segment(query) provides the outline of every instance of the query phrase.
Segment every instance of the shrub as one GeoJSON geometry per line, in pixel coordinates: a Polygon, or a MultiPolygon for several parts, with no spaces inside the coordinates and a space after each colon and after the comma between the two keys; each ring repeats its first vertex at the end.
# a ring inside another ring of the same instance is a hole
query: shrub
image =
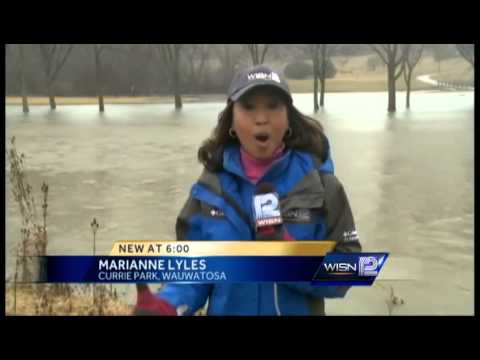
{"type": "Polygon", "coordinates": [[[304,61],[295,61],[293,62],[288,64],[285,68],[284,73],[286,77],[293,79],[305,79],[312,76],[313,74],[313,65],[304,61]]]}

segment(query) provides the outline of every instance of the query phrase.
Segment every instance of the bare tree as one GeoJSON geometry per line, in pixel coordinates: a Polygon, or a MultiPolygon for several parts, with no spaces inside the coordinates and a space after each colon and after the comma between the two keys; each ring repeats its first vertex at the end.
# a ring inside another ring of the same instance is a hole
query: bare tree
{"type": "Polygon", "coordinates": [[[318,79],[319,75],[318,66],[320,60],[319,59],[319,53],[320,45],[318,44],[309,44],[307,46],[309,54],[311,57],[313,64],[314,86],[313,97],[314,95],[314,112],[317,112],[319,110],[318,95],[318,79]]]}
{"type": "Polygon", "coordinates": [[[428,48],[432,53],[434,60],[437,62],[438,66],[438,72],[440,75],[441,71],[441,65],[442,61],[455,57],[456,55],[455,47],[451,44],[427,44],[428,48]]]}
{"type": "Polygon", "coordinates": [[[408,44],[405,48],[405,55],[404,62],[405,60],[404,78],[407,90],[406,93],[406,108],[409,109],[410,107],[411,78],[415,67],[416,67],[423,53],[424,45],[418,45],[408,44]]]}
{"type": "Polygon", "coordinates": [[[456,48],[459,54],[466,60],[470,63],[473,68],[474,68],[474,53],[475,49],[474,48],[474,44],[456,44],[456,48]]]}
{"type": "MultiPolygon", "coordinates": [[[[152,57],[152,45],[134,44],[103,44],[102,47],[107,50],[110,56],[114,55],[115,59],[109,59],[106,54],[104,61],[105,66],[102,70],[102,74],[104,74],[106,70],[105,69],[113,63],[119,60],[118,64],[120,69],[130,75],[126,77],[124,76],[110,79],[110,84],[114,86],[117,90],[122,89],[121,91],[126,92],[131,96],[135,96],[141,86],[141,73],[145,72],[149,62],[152,57]]],[[[166,76],[170,74],[169,69],[164,69],[163,63],[160,69],[164,71],[166,76]]]]}
{"type": "Polygon", "coordinates": [[[241,45],[229,44],[220,44],[213,46],[215,54],[220,63],[222,70],[222,83],[225,88],[227,88],[233,78],[235,73],[238,69],[243,57],[245,56],[245,47],[241,45]]]}
{"type": "Polygon", "coordinates": [[[320,91],[320,106],[323,107],[324,105],[324,97],[326,85],[326,73],[327,65],[337,45],[329,44],[321,44],[320,56],[320,82],[321,86],[320,91]]]}
{"type": "Polygon", "coordinates": [[[263,64],[267,52],[271,45],[269,44],[257,44],[247,44],[247,47],[251,57],[253,65],[258,65],[263,64]]]}
{"type": "Polygon", "coordinates": [[[180,51],[182,47],[182,44],[158,44],[156,48],[163,61],[164,65],[166,66],[171,78],[172,82],[175,101],[175,109],[182,109],[182,101],[180,91],[179,73],[180,63],[180,51]]]}
{"type": "Polygon", "coordinates": [[[56,104],[54,96],[53,85],[61,69],[65,63],[73,48],[73,44],[40,44],[40,48],[44,67],[47,84],[47,88],[51,110],[56,110],[56,104]]]}
{"type": "Polygon", "coordinates": [[[103,77],[101,59],[101,52],[105,49],[104,45],[100,44],[93,44],[94,55],[95,59],[95,71],[96,89],[99,105],[99,111],[104,113],[104,107],[103,86],[104,88],[103,77]]]}
{"type": "Polygon", "coordinates": [[[396,81],[402,74],[405,67],[405,63],[404,59],[405,55],[405,46],[398,44],[371,44],[370,46],[380,57],[387,67],[388,95],[388,112],[396,112],[396,81]]]}
{"type": "Polygon", "coordinates": [[[25,76],[26,70],[25,62],[24,49],[24,44],[19,44],[18,47],[19,51],[20,79],[21,87],[22,105],[23,113],[29,113],[29,109],[28,100],[26,93],[26,83],[25,79],[26,75],[25,76]]]}
{"type": "Polygon", "coordinates": [[[326,86],[326,70],[328,62],[336,47],[336,45],[328,44],[310,44],[306,46],[308,51],[307,51],[309,55],[312,60],[313,65],[314,85],[314,89],[313,93],[314,97],[314,112],[318,112],[319,108],[324,106],[325,90],[326,86]],[[320,79],[320,106],[318,99],[318,83],[320,79]]]}
{"type": "Polygon", "coordinates": [[[191,44],[187,46],[184,46],[185,56],[189,63],[189,81],[188,81],[191,85],[192,89],[197,89],[203,78],[206,64],[208,60],[210,55],[211,49],[209,44],[191,44]]]}
{"type": "Polygon", "coordinates": [[[224,53],[223,60],[225,60],[220,62],[224,65],[223,78],[223,83],[225,84],[229,84],[232,79],[234,75],[235,69],[235,65],[233,65],[231,50],[231,45],[227,44],[224,44],[223,49],[223,55],[224,53]]]}

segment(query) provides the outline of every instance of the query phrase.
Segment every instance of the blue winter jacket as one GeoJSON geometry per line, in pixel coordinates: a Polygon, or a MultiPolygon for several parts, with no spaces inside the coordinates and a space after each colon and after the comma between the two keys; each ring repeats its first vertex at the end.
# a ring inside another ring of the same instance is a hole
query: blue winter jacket
{"type": "MultiPolygon", "coordinates": [[[[280,206],[284,224],[292,237],[297,240],[337,240],[335,251],[347,252],[360,251],[361,248],[357,238],[348,235],[356,232],[353,218],[343,186],[333,174],[334,168],[329,152],[323,161],[309,153],[296,150],[287,150],[283,156],[274,162],[270,168],[259,181],[273,184],[280,197],[280,206]]],[[[308,283],[236,283],[214,284],[175,284],[169,283],[156,295],[178,308],[186,310],[182,315],[192,315],[208,303],[207,315],[324,315],[324,298],[344,297],[349,287],[341,286],[312,286],[308,283]]],[[[197,182],[193,185],[190,195],[177,220],[176,231],[178,240],[241,240],[250,241],[256,239],[252,225],[252,199],[256,188],[246,176],[241,164],[239,147],[231,145],[223,151],[223,171],[211,172],[205,169],[197,182]]]]}

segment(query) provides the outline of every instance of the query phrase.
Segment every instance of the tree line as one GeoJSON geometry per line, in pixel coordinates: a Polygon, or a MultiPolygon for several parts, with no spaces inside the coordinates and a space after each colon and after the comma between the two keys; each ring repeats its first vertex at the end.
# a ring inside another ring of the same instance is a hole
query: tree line
{"type": "Polygon", "coordinates": [[[142,96],[173,95],[176,110],[182,108],[182,94],[209,93],[224,93],[236,71],[247,66],[268,63],[284,64],[300,58],[312,61],[313,93],[313,107],[315,112],[325,105],[326,69],[331,57],[336,55],[351,56],[367,54],[376,54],[385,67],[388,86],[388,112],[396,111],[395,82],[403,75],[407,88],[407,107],[410,107],[411,78],[414,70],[426,48],[432,53],[440,68],[441,60],[459,54],[473,66],[474,58],[473,44],[424,45],[420,44],[237,44],[13,44],[6,44],[6,93],[22,96],[23,111],[28,113],[28,95],[47,95],[52,111],[56,108],[55,96],[98,96],[99,112],[105,111],[103,96],[142,96]]]}

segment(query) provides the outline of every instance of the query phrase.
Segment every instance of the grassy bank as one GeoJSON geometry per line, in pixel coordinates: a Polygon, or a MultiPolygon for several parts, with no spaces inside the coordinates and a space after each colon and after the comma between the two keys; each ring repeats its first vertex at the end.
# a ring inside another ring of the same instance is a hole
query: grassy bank
{"type": "MultiPolygon", "coordinates": [[[[153,96],[149,97],[145,96],[118,96],[120,97],[105,96],[104,101],[105,105],[112,104],[167,104],[174,103],[174,96],[153,96]]],[[[56,105],[98,105],[98,97],[55,97],[56,105]]],[[[189,96],[191,95],[182,96],[182,101],[185,103],[190,103],[208,101],[217,101],[221,102],[225,101],[226,96],[221,94],[215,94],[211,95],[207,95],[189,96]]],[[[40,96],[29,97],[28,98],[29,105],[49,105],[49,101],[48,97],[40,96]]],[[[22,101],[21,97],[15,96],[9,96],[5,98],[6,105],[21,105],[22,101]]]]}
{"type": "MultiPolygon", "coordinates": [[[[386,74],[382,74],[382,76],[340,76],[337,78],[326,80],[326,92],[370,92],[387,91],[387,87],[386,74]]],[[[309,93],[313,92],[313,80],[310,79],[306,80],[289,80],[290,86],[293,92],[300,93],[309,93]]],[[[412,90],[428,90],[434,88],[430,85],[419,81],[415,79],[412,79],[412,90]]],[[[401,91],[406,90],[406,84],[402,81],[397,81],[397,90],[401,91]]]]}
{"type": "MultiPolygon", "coordinates": [[[[353,77],[341,77],[327,80],[326,85],[326,93],[339,92],[370,92],[387,91],[387,87],[386,80],[379,77],[353,77]]],[[[105,97],[104,100],[105,105],[120,104],[174,104],[174,97],[165,96],[161,97],[157,96],[153,97],[136,97],[122,96],[120,97],[105,97]]],[[[94,97],[55,97],[56,104],[60,106],[67,105],[98,105],[98,98],[94,97]]],[[[288,82],[292,93],[313,93],[313,79],[299,80],[289,79],[288,82]]],[[[184,104],[210,101],[219,102],[226,102],[226,95],[222,94],[215,95],[189,96],[182,96],[182,100],[184,104]]],[[[48,97],[28,97],[28,102],[30,106],[39,105],[49,105],[49,101],[48,97]]],[[[428,90],[435,87],[421,82],[415,79],[412,79],[412,90],[428,90]]],[[[7,96],[5,100],[6,105],[22,105],[22,97],[7,96]]],[[[397,84],[397,90],[401,91],[406,89],[403,82],[397,84]]]]}

